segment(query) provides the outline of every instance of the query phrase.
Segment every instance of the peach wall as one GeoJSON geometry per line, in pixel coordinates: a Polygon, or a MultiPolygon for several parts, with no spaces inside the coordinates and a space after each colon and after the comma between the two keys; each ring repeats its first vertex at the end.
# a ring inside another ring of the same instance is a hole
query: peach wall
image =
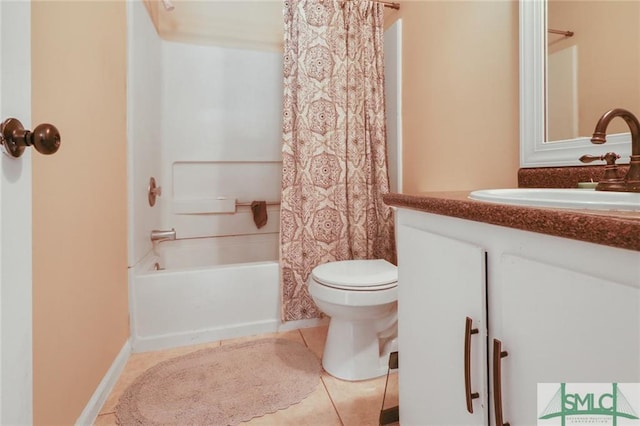
{"type": "MultiPolygon", "coordinates": [[[[549,28],[574,31],[574,36],[569,38],[552,34],[548,34],[548,47],[549,53],[557,52],[570,46],[577,46],[578,54],[578,136],[591,136],[598,120],[603,113],[612,108],[625,108],[640,115],[640,81],[638,70],[640,66],[640,1],[549,1],[548,12],[549,28]]],[[[629,132],[628,126],[620,119],[615,119],[608,128],[608,133],[629,132]]]]}
{"type": "Polygon", "coordinates": [[[518,0],[504,1],[401,1],[401,11],[387,15],[401,17],[403,21],[403,193],[438,190],[462,190],[489,187],[516,186],[519,163],[518,44],[518,0]]]}
{"type": "Polygon", "coordinates": [[[33,154],[33,207],[34,423],[68,425],[75,422],[128,338],[127,277],[126,100],[126,2],[33,2],[32,7],[32,122],[52,122],[62,134],[62,145],[58,153],[49,157],[33,154]]]}

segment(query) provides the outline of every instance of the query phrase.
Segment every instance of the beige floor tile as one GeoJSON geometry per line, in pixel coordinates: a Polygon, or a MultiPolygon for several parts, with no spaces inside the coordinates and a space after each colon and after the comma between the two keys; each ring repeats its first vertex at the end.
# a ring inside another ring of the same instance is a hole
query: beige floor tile
{"type": "Polygon", "coordinates": [[[308,347],[321,359],[324,348],[324,345],[328,329],[328,325],[319,326],[311,328],[299,329],[308,347]]]}
{"type": "Polygon", "coordinates": [[[254,426],[339,426],[343,426],[335,410],[322,382],[320,382],[313,393],[299,403],[291,406],[284,410],[253,419],[243,424],[254,426]]]}
{"type": "Polygon", "coordinates": [[[207,348],[220,346],[220,342],[212,342],[203,344],[174,348],[157,351],[132,354],[126,364],[124,369],[101,410],[100,414],[110,413],[114,412],[120,397],[125,390],[134,380],[146,370],[163,361],[199,350],[207,348]]]}
{"type": "Polygon", "coordinates": [[[396,369],[396,372],[392,372],[389,376],[384,404],[384,410],[399,405],[398,376],[396,369]]]}
{"type": "Polygon", "coordinates": [[[335,378],[324,372],[322,379],[336,408],[344,426],[377,426],[379,423],[379,417],[382,406],[386,376],[370,380],[353,382],[345,381],[335,378]]]}
{"type": "Polygon", "coordinates": [[[289,330],[291,331],[281,332],[269,333],[258,335],[249,336],[237,338],[228,339],[221,341],[221,345],[226,345],[246,342],[249,341],[268,338],[280,338],[287,339],[298,342],[304,344],[304,341],[298,330],[289,330]]]}
{"type": "Polygon", "coordinates": [[[113,426],[117,425],[116,416],[112,413],[108,413],[110,414],[105,414],[99,415],[94,423],[94,426],[113,426]]]}
{"type": "MultiPolygon", "coordinates": [[[[253,426],[289,425],[330,426],[334,425],[357,426],[378,425],[386,377],[366,381],[350,382],[339,380],[323,372],[322,381],[313,393],[301,402],[283,410],[254,419],[246,423],[253,426]]],[[[276,337],[286,338],[306,344],[317,356],[321,358],[328,327],[328,325],[279,333],[273,333],[236,339],[229,339],[221,342],[131,355],[123,372],[96,421],[95,425],[115,425],[116,418],[113,413],[122,392],[144,371],[162,361],[207,347],[230,344],[263,338],[276,337]]],[[[385,409],[397,405],[397,374],[392,374],[389,381],[385,409]]]]}

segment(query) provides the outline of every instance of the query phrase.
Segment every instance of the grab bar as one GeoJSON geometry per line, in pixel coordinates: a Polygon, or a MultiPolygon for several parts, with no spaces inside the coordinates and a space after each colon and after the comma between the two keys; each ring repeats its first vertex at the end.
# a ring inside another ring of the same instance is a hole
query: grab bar
{"type": "MultiPolygon", "coordinates": [[[[235,207],[244,206],[251,206],[252,202],[240,202],[236,201],[235,205],[237,206],[235,207]]],[[[282,203],[279,201],[270,201],[265,203],[267,204],[265,205],[279,205],[282,203]]]]}

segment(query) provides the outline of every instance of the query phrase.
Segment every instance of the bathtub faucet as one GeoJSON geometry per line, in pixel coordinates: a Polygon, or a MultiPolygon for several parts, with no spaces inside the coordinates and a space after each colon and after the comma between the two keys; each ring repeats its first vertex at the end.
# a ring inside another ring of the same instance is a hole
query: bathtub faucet
{"type": "Polygon", "coordinates": [[[176,238],[176,232],[174,228],[170,229],[172,230],[152,230],[150,236],[151,241],[154,242],[159,242],[169,240],[175,240],[176,238]]]}

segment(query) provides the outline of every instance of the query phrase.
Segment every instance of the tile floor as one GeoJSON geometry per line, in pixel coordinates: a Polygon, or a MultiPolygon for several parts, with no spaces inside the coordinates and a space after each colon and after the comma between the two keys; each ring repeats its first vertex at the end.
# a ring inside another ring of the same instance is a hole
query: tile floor
{"type": "MultiPolygon", "coordinates": [[[[382,407],[386,376],[366,381],[352,382],[343,381],[335,378],[323,371],[320,383],[314,392],[301,402],[281,411],[253,419],[242,425],[276,425],[361,426],[378,425],[380,411],[382,407]]],[[[226,340],[211,343],[152,352],[132,354],[94,424],[98,426],[107,425],[116,425],[115,407],[121,394],[138,375],[159,362],[200,349],[268,337],[277,337],[291,339],[304,344],[321,359],[327,330],[327,326],[319,327],[226,340]]],[[[398,405],[397,374],[390,374],[385,409],[398,405]]]]}

